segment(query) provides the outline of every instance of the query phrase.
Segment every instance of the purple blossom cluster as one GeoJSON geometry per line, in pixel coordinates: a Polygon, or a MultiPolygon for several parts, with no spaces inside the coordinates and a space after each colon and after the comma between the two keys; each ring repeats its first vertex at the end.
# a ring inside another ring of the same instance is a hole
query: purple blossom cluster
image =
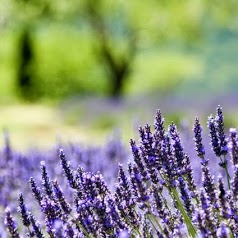
{"type": "MultiPolygon", "coordinates": [[[[215,237],[221,238],[230,237],[238,237],[238,137],[236,129],[231,129],[228,137],[225,133],[222,108],[218,106],[215,116],[208,117],[208,126],[210,138],[210,145],[215,156],[210,158],[210,152],[206,150],[202,133],[202,127],[198,118],[195,119],[193,130],[196,157],[187,153],[183,145],[183,138],[178,131],[177,126],[172,122],[166,131],[160,110],[157,110],[153,128],[147,124],[143,127],[139,127],[140,141],[130,140],[131,157],[126,153],[122,146],[118,149],[119,142],[109,144],[113,146],[110,151],[108,144],[99,157],[95,155],[99,150],[92,151],[93,156],[89,156],[86,160],[82,160],[82,153],[78,153],[78,147],[73,145],[65,151],[58,146],[58,157],[51,155],[43,159],[38,153],[39,169],[35,168],[37,156],[33,156],[35,163],[25,165],[14,153],[7,142],[3,153],[5,160],[6,166],[11,165],[7,170],[2,169],[7,178],[1,186],[3,192],[5,188],[4,183],[5,181],[12,190],[1,201],[2,208],[6,207],[4,217],[4,223],[10,237],[31,237],[70,238],[117,237],[121,238],[138,237],[148,238],[153,237],[202,237],[206,238],[215,237]],[[24,176],[28,177],[31,170],[33,171],[28,183],[28,191],[24,186],[24,176]],[[18,172],[21,179],[16,183],[18,169],[29,172],[23,176],[22,171],[18,172]],[[115,171],[117,171],[117,181],[108,178],[110,173],[113,179],[115,171]],[[214,163],[218,164],[218,173],[214,174],[214,163]],[[13,200],[17,193],[17,210],[13,200]],[[201,178],[201,184],[195,177],[196,172],[201,178]],[[16,157],[18,164],[13,167],[16,157]]],[[[187,146],[190,144],[185,140],[187,146]]]]}

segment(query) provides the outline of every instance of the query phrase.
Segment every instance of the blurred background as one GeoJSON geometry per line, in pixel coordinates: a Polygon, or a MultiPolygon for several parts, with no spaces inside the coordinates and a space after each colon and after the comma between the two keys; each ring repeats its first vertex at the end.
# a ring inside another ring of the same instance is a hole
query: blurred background
{"type": "Polygon", "coordinates": [[[52,145],[57,140],[99,144],[111,134],[119,134],[126,143],[132,138],[137,138],[137,127],[146,123],[152,124],[156,108],[161,109],[168,125],[171,120],[191,130],[194,117],[199,114],[206,128],[206,118],[211,113],[215,113],[215,109],[218,104],[223,106],[227,127],[238,125],[237,91],[238,87],[238,1],[234,0],[221,1],[195,0],[163,0],[131,1],[121,0],[60,0],[56,1],[46,0],[0,0],[0,128],[9,131],[12,143],[16,148],[23,149],[30,146],[41,147],[52,145]]]}

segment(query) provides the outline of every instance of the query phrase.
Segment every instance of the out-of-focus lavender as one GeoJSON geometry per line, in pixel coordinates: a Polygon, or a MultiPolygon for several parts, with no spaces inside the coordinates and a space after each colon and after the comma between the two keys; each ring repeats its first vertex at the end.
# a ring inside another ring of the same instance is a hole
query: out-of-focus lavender
{"type": "MultiPolygon", "coordinates": [[[[14,150],[11,146],[8,134],[4,132],[5,140],[5,144],[0,152],[1,161],[0,159],[0,208],[1,212],[0,215],[2,220],[4,216],[4,210],[6,206],[12,207],[12,213],[17,212],[17,200],[20,192],[26,195],[26,200],[32,201],[32,196],[29,184],[30,177],[33,177],[35,182],[42,186],[40,167],[42,167],[42,160],[47,167],[47,171],[48,175],[57,180],[64,191],[68,188],[67,180],[62,175],[62,170],[58,153],[59,148],[63,145],[58,144],[53,148],[43,151],[35,149],[31,149],[25,153],[14,150]]],[[[70,165],[73,170],[76,170],[79,165],[83,167],[85,171],[96,172],[101,171],[109,187],[112,188],[117,179],[118,167],[118,163],[126,163],[130,158],[129,150],[125,147],[119,138],[109,138],[105,145],[100,147],[98,146],[88,146],[88,147],[73,143],[64,144],[64,150],[70,158],[70,165]]],[[[72,200],[73,193],[69,192],[64,194],[68,199],[72,200]]],[[[3,223],[0,226],[4,230],[3,223]]]]}
{"type": "Polygon", "coordinates": [[[225,132],[222,109],[219,105],[214,115],[208,118],[208,128],[203,128],[197,116],[193,128],[179,127],[172,122],[166,131],[160,109],[156,113],[153,129],[149,124],[139,128],[140,141],[130,140],[131,153],[119,139],[111,139],[101,147],[83,147],[74,143],[63,145],[57,144],[55,148],[47,151],[31,150],[23,154],[16,151],[10,146],[9,138],[6,133],[5,145],[1,151],[0,170],[0,204],[2,225],[0,225],[1,237],[47,237],[146,237],[238,237],[238,195],[237,191],[238,177],[237,160],[238,156],[238,137],[236,129],[232,128],[229,134],[225,132]]]}

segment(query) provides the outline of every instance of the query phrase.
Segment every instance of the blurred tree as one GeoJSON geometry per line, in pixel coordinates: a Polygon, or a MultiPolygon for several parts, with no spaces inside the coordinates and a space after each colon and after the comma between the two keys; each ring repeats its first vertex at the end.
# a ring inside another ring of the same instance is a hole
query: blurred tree
{"type": "Polygon", "coordinates": [[[19,61],[19,65],[17,73],[17,85],[23,98],[30,98],[31,96],[31,92],[33,84],[31,68],[32,61],[34,56],[33,55],[32,44],[30,36],[30,32],[28,28],[29,27],[24,27],[21,34],[19,42],[19,55],[18,59],[19,61]]]}
{"type": "MultiPolygon", "coordinates": [[[[120,97],[126,84],[131,82],[136,87],[139,81],[133,80],[137,77],[144,80],[153,76],[158,86],[162,87],[158,79],[161,72],[158,66],[163,59],[160,55],[162,46],[166,44],[172,46],[175,51],[180,48],[192,46],[209,34],[220,28],[226,28],[230,30],[238,29],[237,19],[238,1],[234,0],[216,0],[215,2],[207,0],[187,0],[181,1],[177,0],[165,1],[150,0],[144,1],[132,0],[128,1],[120,0],[60,0],[56,1],[44,0],[0,0],[0,15],[6,16],[9,22],[14,23],[17,29],[23,29],[17,50],[19,54],[17,84],[21,90],[23,96],[28,97],[26,92],[43,97],[63,97],[75,93],[84,93],[91,92],[108,93],[114,97],[120,97]],[[34,63],[34,70],[30,69],[34,63]],[[1,6],[10,6],[5,8],[1,6]]],[[[172,77],[177,79],[176,75],[172,77]]]]}
{"type": "MultiPolygon", "coordinates": [[[[131,29],[123,29],[131,33],[124,37],[124,42],[127,46],[127,52],[122,53],[121,55],[115,54],[114,47],[117,48],[117,44],[114,40],[113,47],[110,46],[110,42],[113,41],[112,33],[108,26],[107,18],[103,15],[101,10],[102,6],[102,0],[95,1],[93,0],[86,0],[86,11],[88,15],[89,22],[95,35],[98,44],[97,57],[102,60],[107,71],[111,86],[110,87],[110,95],[115,98],[117,98],[121,96],[124,84],[130,71],[133,60],[136,53],[136,37],[135,32],[131,29]]],[[[129,28],[128,24],[126,27],[124,28],[129,28]]]]}
{"type": "Polygon", "coordinates": [[[33,44],[31,34],[33,26],[37,20],[45,18],[51,16],[51,10],[48,0],[39,2],[34,0],[30,1],[26,0],[15,1],[17,11],[18,10],[22,12],[18,16],[20,21],[18,25],[22,25],[18,45],[18,61],[16,78],[16,82],[18,90],[22,98],[29,100],[35,99],[36,95],[34,95],[35,90],[34,89],[34,77],[32,69],[32,65],[34,61],[33,44]]]}

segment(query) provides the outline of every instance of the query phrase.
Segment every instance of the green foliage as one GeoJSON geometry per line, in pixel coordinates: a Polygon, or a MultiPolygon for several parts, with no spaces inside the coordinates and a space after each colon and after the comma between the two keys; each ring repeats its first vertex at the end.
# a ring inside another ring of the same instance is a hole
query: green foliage
{"type": "MultiPolygon", "coordinates": [[[[55,2],[47,0],[42,1],[30,0],[12,1],[0,0],[0,21],[1,39],[0,52],[3,57],[0,61],[0,78],[6,78],[8,82],[1,82],[0,90],[4,87],[4,98],[8,98],[6,95],[14,95],[14,83],[19,62],[19,46],[17,42],[19,33],[23,27],[28,29],[32,39],[34,57],[31,67],[32,80],[31,99],[48,98],[54,98],[58,99],[73,94],[92,94],[109,95],[113,81],[113,70],[117,69],[110,66],[110,62],[106,60],[102,52],[104,42],[115,64],[120,66],[125,61],[129,69],[127,74],[123,75],[123,85],[122,89],[125,94],[148,92],[153,89],[162,92],[169,91],[186,79],[192,79],[202,71],[203,67],[201,60],[186,53],[190,49],[195,48],[204,43],[202,41],[206,35],[224,28],[230,31],[237,32],[237,16],[238,2],[233,0],[212,2],[205,0],[184,0],[158,1],[152,0],[144,1],[130,0],[132,1],[92,0],[73,1],[60,0],[55,2]],[[172,51],[164,51],[165,47],[173,45],[172,51]]],[[[224,77],[218,72],[219,77],[224,77]]]]}
{"type": "Polygon", "coordinates": [[[203,66],[199,59],[186,54],[177,54],[171,51],[165,52],[158,50],[154,52],[148,52],[141,54],[135,59],[134,68],[134,72],[131,77],[126,86],[125,91],[129,94],[137,94],[153,92],[162,93],[171,92],[175,90],[185,79],[188,80],[192,79],[201,72],[203,66]]]}
{"type": "Polygon", "coordinates": [[[58,28],[50,30],[46,32],[44,30],[36,35],[36,44],[39,48],[36,48],[36,60],[35,65],[37,66],[35,70],[36,74],[36,81],[38,94],[41,96],[52,97],[59,97],[66,96],[70,94],[76,94],[77,92],[86,93],[105,93],[106,89],[106,82],[104,74],[93,54],[93,50],[91,46],[92,38],[87,32],[78,33],[60,26],[58,28]],[[47,38],[42,42],[42,37],[47,38]]]}

